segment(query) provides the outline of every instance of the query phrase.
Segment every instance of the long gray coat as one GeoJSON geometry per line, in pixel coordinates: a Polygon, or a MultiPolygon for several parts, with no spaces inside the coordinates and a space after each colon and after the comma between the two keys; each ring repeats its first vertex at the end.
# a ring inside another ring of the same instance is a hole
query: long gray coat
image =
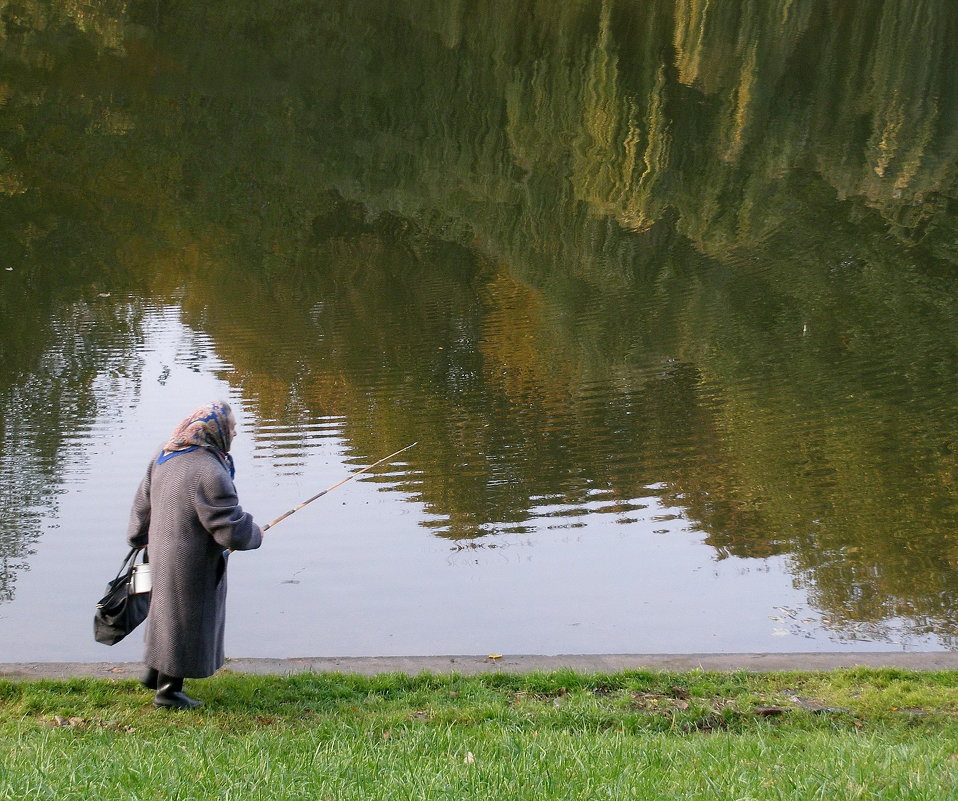
{"type": "Polygon", "coordinates": [[[177,677],[201,678],[214,674],[224,663],[225,604],[227,583],[224,549],[245,550],[259,548],[263,534],[250,515],[239,506],[234,484],[225,465],[212,451],[201,448],[160,462],[154,457],[135,495],[128,532],[128,542],[133,548],[147,545],[152,575],[152,595],[147,623],[144,662],[161,673],[177,677]]]}

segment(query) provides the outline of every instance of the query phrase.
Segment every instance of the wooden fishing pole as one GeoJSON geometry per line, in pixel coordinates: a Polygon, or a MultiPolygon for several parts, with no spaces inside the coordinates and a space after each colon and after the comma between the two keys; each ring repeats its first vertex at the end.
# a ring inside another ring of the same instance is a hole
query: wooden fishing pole
{"type": "Polygon", "coordinates": [[[325,489],[294,507],[278,517],[262,526],[261,530],[264,532],[304,507],[326,494],[362,474],[367,472],[379,465],[392,459],[401,453],[415,446],[419,442],[415,442],[361,469],[350,474],[336,483],[325,489]]]}

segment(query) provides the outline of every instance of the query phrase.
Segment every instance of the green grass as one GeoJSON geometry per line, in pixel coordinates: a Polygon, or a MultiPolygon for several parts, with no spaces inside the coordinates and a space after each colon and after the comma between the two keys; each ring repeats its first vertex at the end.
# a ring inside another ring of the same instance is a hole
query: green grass
{"type": "Polygon", "coordinates": [[[150,694],[133,681],[92,680],[0,682],[0,799],[493,799],[958,799],[958,673],[855,670],[824,673],[756,674],[633,672],[605,675],[564,672],[525,675],[443,676],[309,674],[285,678],[224,675],[186,685],[206,706],[190,713],[153,710],[150,694]]]}

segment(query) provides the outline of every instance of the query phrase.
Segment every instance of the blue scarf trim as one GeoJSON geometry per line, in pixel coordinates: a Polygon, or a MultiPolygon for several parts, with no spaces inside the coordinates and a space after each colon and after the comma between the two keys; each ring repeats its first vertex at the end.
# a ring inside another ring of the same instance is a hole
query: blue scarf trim
{"type": "MultiPolygon", "coordinates": [[[[161,464],[177,456],[197,450],[200,446],[195,445],[181,450],[167,452],[163,451],[157,460],[157,464],[161,464]]],[[[224,454],[212,448],[207,448],[222,459],[230,474],[231,479],[235,477],[235,466],[232,457],[229,453],[224,454]]]]}
{"type": "Polygon", "coordinates": [[[192,446],[185,449],[176,451],[167,452],[163,451],[157,460],[157,464],[162,464],[172,458],[187,453],[197,450],[199,446],[192,446]]]}

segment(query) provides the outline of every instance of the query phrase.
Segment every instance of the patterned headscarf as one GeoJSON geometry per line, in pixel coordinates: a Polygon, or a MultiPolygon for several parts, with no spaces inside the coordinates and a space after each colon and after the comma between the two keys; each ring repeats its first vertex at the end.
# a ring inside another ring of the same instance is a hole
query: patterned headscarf
{"type": "Polygon", "coordinates": [[[179,424],[164,447],[160,459],[164,461],[172,456],[199,448],[209,449],[218,455],[230,471],[232,477],[234,472],[233,461],[228,452],[232,441],[230,422],[231,409],[226,402],[218,401],[205,404],[195,410],[179,424]]]}

